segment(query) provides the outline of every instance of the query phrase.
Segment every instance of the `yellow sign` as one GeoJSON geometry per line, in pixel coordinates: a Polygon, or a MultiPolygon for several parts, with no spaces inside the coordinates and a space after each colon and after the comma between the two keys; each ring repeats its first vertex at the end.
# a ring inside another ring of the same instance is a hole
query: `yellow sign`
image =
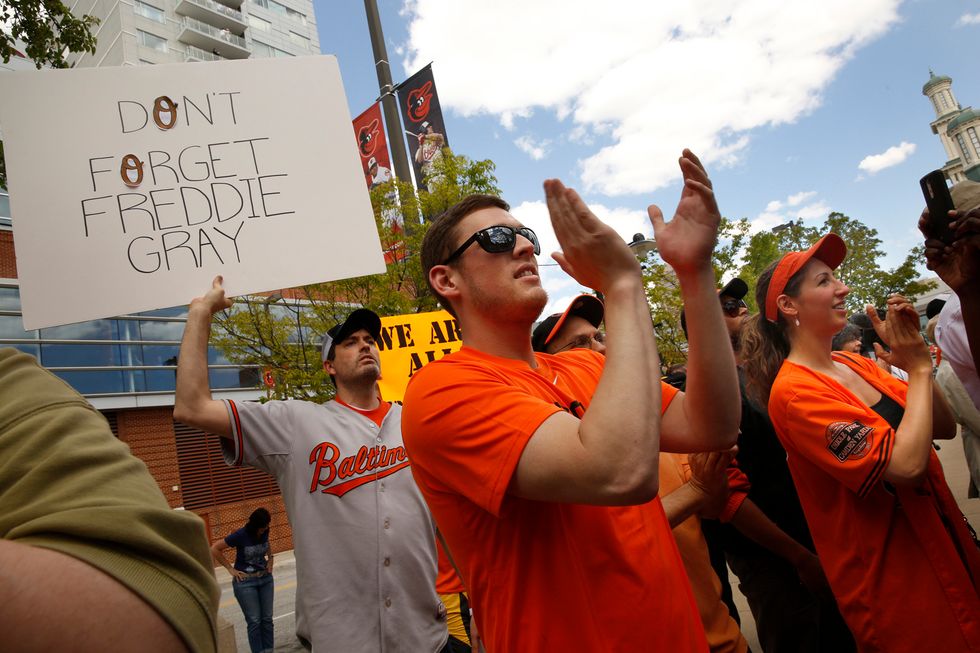
{"type": "Polygon", "coordinates": [[[446,310],[386,317],[382,317],[381,339],[378,343],[380,354],[382,377],[379,384],[383,399],[387,401],[402,401],[408,383],[413,374],[426,364],[460,349],[462,345],[458,322],[446,310]]]}

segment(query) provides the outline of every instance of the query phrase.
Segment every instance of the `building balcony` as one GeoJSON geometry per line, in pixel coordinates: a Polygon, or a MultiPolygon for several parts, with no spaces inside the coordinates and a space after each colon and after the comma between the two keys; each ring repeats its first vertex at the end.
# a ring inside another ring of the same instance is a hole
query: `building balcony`
{"type": "Polygon", "coordinates": [[[183,43],[226,59],[244,59],[250,57],[250,51],[244,38],[232,33],[228,28],[219,28],[191,17],[184,17],[181,22],[178,40],[183,43]]]}
{"type": "Polygon", "coordinates": [[[219,55],[201,49],[192,45],[188,45],[186,48],[185,62],[194,62],[215,61],[224,60],[225,58],[219,55]]]}
{"type": "Polygon", "coordinates": [[[214,0],[178,0],[175,10],[177,14],[190,17],[218,28],[240,33],[244,30],[247,25],[245,18],[240,10],[229,7],[214,0]]]}

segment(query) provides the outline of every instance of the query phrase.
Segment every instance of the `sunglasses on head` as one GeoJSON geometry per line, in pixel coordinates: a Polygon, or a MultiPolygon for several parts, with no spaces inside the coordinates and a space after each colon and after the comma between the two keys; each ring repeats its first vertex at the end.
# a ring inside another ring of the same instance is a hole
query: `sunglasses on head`
{"type": "Polygon", "coordinates": [[[530,229],[526,227],[515,228],[503,225],[498,225],[485,228],[476,232],[465,241],[445,260],[443,264],[448,264],[458,257],[474,242],[478,243],[485,252],[492,253],[512,252],[516,245],[517,235],[521,235],[532,243],[535,256],[540,254],[540,245],[535,233],[530,229]]]}
{"type": "Polygon", "coordinates": [[[747,306],[744,301],[740,299],[725,299],[721,305],[724,313],[730,317],[737,317],[741,309],[747,306]]]}

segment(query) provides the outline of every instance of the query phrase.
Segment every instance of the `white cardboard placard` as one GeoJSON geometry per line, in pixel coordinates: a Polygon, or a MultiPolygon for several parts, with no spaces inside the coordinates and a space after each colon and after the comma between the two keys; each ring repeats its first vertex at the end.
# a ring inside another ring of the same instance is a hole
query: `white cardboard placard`
{"type": "Polygon", "coordinates": [[[336,59],[332,55],[133,67],[32,71],[0,74],[0,110],[25,330],[185,304],[205,292],[216,274],[221,274],[229,297],[383,272],[385,266],[336,59]],[[131,188],[136,172],[122,170],[127,154],[142,162],[143,180],[131,188]]]}

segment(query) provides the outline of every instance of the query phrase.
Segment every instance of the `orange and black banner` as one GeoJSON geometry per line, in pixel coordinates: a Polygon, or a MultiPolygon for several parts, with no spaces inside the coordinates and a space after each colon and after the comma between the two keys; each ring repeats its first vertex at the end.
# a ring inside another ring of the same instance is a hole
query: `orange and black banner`
{"type": "Polygon", "coordinates": [[[442,148],[449,146],[445,131],[445,126],[430,64],[398,86],[398,98],[409,148],[409,154],[413,163],[417,187],[425,190],[433,172],[432,166],[442,155],[442,148]]]}
{"type": "Polygon", "coordinates": [[[392,178],[391,164],[382,117],[380,103],[375,103],[352,122],[366,182],[369,189],[392,178]]]}

